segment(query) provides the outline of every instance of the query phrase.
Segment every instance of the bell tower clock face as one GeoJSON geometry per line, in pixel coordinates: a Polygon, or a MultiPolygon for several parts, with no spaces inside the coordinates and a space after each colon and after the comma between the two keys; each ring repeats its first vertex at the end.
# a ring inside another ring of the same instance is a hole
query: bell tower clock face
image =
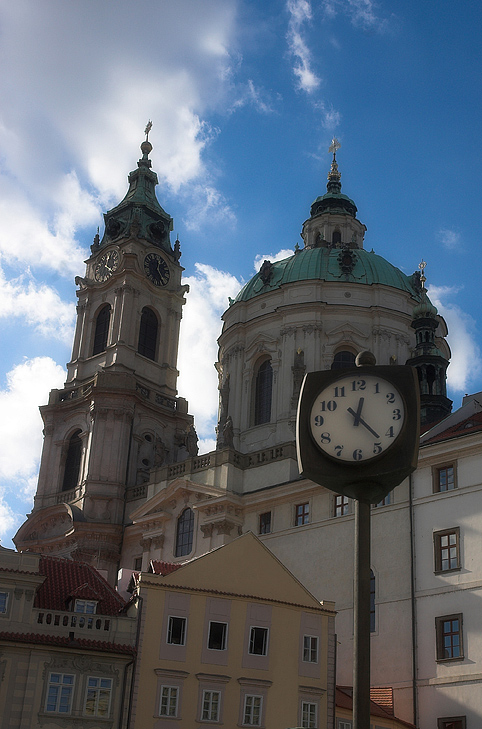
{"type": "Polygon", "coordinates": [[[402,430],[405,420],[405,410],[403,398],[395,386],[383,378],[371,375],[359,376],[351,374],[336,380],[322,390],[314,400],[311,410],[309,428],[315,443],[325,454],[336,460],[352,463],[371,460],[384,453],[396,442],[402,430]]]}
{"type": "Polygon", "coordinates": [[[111,250],[103,254],[94,269],[94,277],[97,282],[104,282],[112,275],[119,265],[119,255],[117,250],[111,250]]]}
{"type": "Polygon", "coordinates": [[[144,272],[148,279],[156,286],[165,286],[169,281],[170,275],[170,271],[168,266],[164,259],[159,255],[155,253],[148,253],[144,260],[144,272]]]}

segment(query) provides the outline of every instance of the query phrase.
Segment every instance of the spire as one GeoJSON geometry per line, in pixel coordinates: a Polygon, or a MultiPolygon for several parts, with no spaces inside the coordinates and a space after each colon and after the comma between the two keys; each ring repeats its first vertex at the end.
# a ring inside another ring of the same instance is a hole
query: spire
{"type": "Polygon", "coordinates": [[[160,205],[156,196],[155,189],[158,184],[157,174],[150,169],[152,164],[149,155],[153,148],[148,138],[153,123],[149,120],[145,128],[146,139],[140,145],[142,156],[138,161],[136,170],[132,171],[128,176],[129,188],[123,200],[115,207],[104,214],[105,226],[104,235],[100,243],[100,247],[133,235],[139,239],[144,239],[148,245],[155,245],[172,254],[169,235],[173,227],[172,219],[160,205]]]}
{"type": "Polygon", "coordinates": [[[338,165],[336,159],[336,153],[341,147],[340,142],[334,137],[328,151],[333,154],[333,158],[330,171],[328,175],[327,192],[330,193],[341,194],[341,174],[338,169],[338,165]]]}
{"type": "Polygon", "coordinates": [[[330,171],[328,175],[327,192],[322,196],[316,198],[311,207],[311,216],[312,218],[323,213],[331,213],[345,215],[356,218],[357,209],[355,203],[348,197],[341,193],[341,174],[339,171],[336,156],[337,151],[341,148],[340,142],[335,138],[333,138],[328,151],[333,154],[330,171]]]}
{"type": "Polygon", "coordinates": [[[427,424],[441,419],[450,413],[452,402],[446,397],[446,372],[449,362],[437,345],[436,340],[436,331],[439,326],[438,312],[435,306],[431,303],[425,286],[426,278],[425,273],[426,263],[423,259],[419,265],[420,301],[414,308],[411,326],[415,330],[416,346],[406,364],[414,366],[418,371],[421,399],[421,424],[427,424]]]}

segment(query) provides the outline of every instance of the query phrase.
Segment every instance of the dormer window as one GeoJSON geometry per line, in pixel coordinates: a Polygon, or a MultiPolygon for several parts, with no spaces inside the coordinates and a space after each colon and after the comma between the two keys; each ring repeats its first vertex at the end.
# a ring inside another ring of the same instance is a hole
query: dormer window
{"type": "Polygon", "coordinates": [[[78,613],[89,614],[96,614],[97,601],[89,600],[84,600],[76,599],[74,603],[74,612],[78,613]]]}

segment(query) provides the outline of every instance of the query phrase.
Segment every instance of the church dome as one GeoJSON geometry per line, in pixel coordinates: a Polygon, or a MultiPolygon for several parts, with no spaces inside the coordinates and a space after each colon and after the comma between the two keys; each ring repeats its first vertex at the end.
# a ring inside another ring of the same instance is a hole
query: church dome
{"type": "Polygon", "coordinates": [[[287,284],[315,279],[330,282],[370,285],[376,284],[388,286],[406,292],[418,300],[420,296],[413,278],[405,274],[381,256],[363,249],[330,249],[320,247],[300,250],[290,257],[273,263],[265,262],[260,270],[243,288],[236,297],[235,302],[247,301],[259,295],[270,292],[287,284]]]}

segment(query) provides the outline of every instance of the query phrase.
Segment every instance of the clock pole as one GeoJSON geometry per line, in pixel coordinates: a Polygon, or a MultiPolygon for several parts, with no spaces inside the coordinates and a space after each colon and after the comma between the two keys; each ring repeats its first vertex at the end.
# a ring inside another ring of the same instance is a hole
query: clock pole
{"type": "Polygon", "coordinates": [[[369,502],[355,499],[355,544],[354,567],[355,592],[354,597],[354,651],[353,674],[353,707],[354,729],[369,729],[370,725],[370,527],[371,507],[369,502]]]}

